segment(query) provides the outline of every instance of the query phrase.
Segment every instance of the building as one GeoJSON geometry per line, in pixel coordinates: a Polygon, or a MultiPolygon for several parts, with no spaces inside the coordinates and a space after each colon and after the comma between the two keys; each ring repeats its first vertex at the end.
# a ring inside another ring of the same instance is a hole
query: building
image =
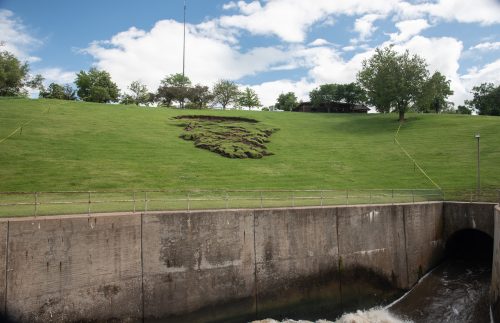
{"type": "Polygon", "coordinates": [[[315,108],[311,102],[302,102],[292,111],[297,112],[309,112],[332,113],[366,113],[370,110],[367,106],[360,104],[352,104],[340,102],[335,102],[324,103],[315,108]]]}

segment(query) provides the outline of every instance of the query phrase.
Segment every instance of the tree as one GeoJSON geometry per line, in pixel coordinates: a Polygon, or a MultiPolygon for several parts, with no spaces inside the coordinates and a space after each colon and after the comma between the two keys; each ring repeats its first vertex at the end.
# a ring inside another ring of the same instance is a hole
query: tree
{"type": "Polygon", "coordinates": [[[75,83],[78,89],[77,92],[78,96],[84,101],[92,102],[105,103],[117,101],[119,96],[119,88],[111,79],[109,72],[99,70],[95,68],[91,68],[88,73],[84,71],[77,72],[77,76],[75,83]]]}
{"type": "Polygon", "coordinates": [[[318,107],[323,104],[334,102],[339,100],[338,93],[338,84],[324,84],[319,86],[319,88],[314,89],[309,93],[311,103],[314,107],[318,107]]]}
{"type": "Polygon", "coordinates": [[[189,88],[188,93],[188,98],[194,108],[201,109],[206,108],[208,104],[212,101],[213,97],[213,96],[208,87],[198,84],[196,86],[189,88]]]}
{"type": "Polygon", "coordinates": [[[237,103],[240,93],[238,87],[234,82],[227,80],[220,80],[214,84],[212,92],[214,97],[213,102],[222,106],[224,111],[228,105],[232,104],[237,103]]]}
{"type": "Polygon", "coordinates": [[[293,92],[289,92],[285,94],[280,94],[275,105],[275,108],[278,109],[285,111],[291,111],[298,105],[297,98],[293,92]]]}
{"type": "Polygon", "coordinates": [[[31,88],[36,88],[41,89],[43,78],[40,74],[30,77],[29,73],[29,67],[28,63],[21,63],[14,55],[7,51],[0,51],[0,96],[27,96],[26,87],[31,88]]]}
{"type": "Polygon", "coordinates": [[[238,105],[242,107],[246,107],[250,110],[255,107],[257,107],[261,106],[261,104],[258,96],[256,92],[252,89],[248,87],[246,87],[244,91],[240,93],[240,95],[238,99],[238,105]]]}
{"type": "Polygon", "coordinates": [[[353,82],[346,84],[338,84],[337,91],[337,96],[339,100],[352,105],[357,104],[365,103],[367,99],[365,90],[358,84],[353,82]]]}
{"type": "Polygon", "coordinates": [[[471,92],[473,95],[473,100],[466,100],[466,104],[471,110],[475,110],[478,114],[483,115],[492,115],[496,116],[500,115],[500,85],[496,87],[493,83],[483,83],[478,86],[474,86],[471,92]]]}
{"type": "Polygon", "coordinates": [[[450,87],[450,82],[452,81],[446,79],[446,77],[439,72],[435,72],[431,77],[424,82],[421,95],[418,98],[416,104],[417,111],[422,112],[428,112],[433,111],[438,113],[446,109],[447,105],[447,97],[453,94],[453,92],[450,87]]]}
{"type": "Polygon", "coordinates": [[[123,104],[133,104],[138,105],[147,103],[149,99],[149,95],[147,87],[142,83],[139,81],[133,81],[128,87],[129,91],[133,94],[127,94],[123,95],[121,102],[123,104]]]}
{"type": "Polygon", "coordinates": [[[50,99],[71,100],[76,100],[76,94],[74,89],[69,84],[63,85],[62,85],[55,83],[51,83],[48,88],[49,89],[42,89],[39,94],[39,97],[44,98],[50,99]]]}
{"type": "Polygon", "coordinates": [[[160,85],[157,91],[156,97],[162,104],[167,106],[171,105],[172,101],[176,101],[182,107],[189,95],[189,89],[191,85],[191,82],[189,78],[179,73],[175,74],[172,74],[166,77],[162,80],[160,85]]]}
{"type": "Polygon", "coordinates": [[[464,114],[471,115],[471,111],[472,112],[470,109],[463,105],[459,105],[457,108],[457,113],[460,114],[464,114]]]}
{"type": "Polygon", "coordinates": [[[379,112],[384,112],[397,111],[399,114],[399,120],[403,122],[405,113],[410,105],[414,104],[421,95],[423,86],[428,76],[427,66],[424,60],[417,55],[410,56],[409,50],[399,55],[391,46],[383,49],[377,48],[375,54],[369,59],[363,61],[361,70],[357,75],[358,82],[367,92],[367,96],[370,103],[374,105],[379,112]]]}
{"type": "Polygon", "coordinates": [[[310,92],[310,99],[313,106],[318,107],[323,104],[334,102],[341,102],[346,103],[351,105],[363,103],[366,101],[366,93],[362,87],[355,83],[349,83],[347,84],[324,84],[319,86],[319,88],[315,89],[310,92]]]}

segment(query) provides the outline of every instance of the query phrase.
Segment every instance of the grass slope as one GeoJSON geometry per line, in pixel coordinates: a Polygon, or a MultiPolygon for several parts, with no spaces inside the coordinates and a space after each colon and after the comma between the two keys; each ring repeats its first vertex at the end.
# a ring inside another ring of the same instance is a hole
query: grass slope
{"type": "MultiPolygon", "coordinates": [[[[432,184],[418,171],[394,142],[393,137],[398,125],[395,115],[363,115],[280,113],[235,111],[187,111],[167,109],[139,108],[133,106],[109,105],[51,100],[1,99],[0,104],[0,140],[8,135],[22,123],[33,119],[32,123],[24,127],[21,135],[17,134],[0,144],[0,191],[105,190],[122,189],[253,189],[392,188],[432,188],[432,184]],[[180,139],[183,129],[173,117],[186,114],[245,117],[258,120],[264,127],[281,129],[271,135],[267,148],[275,154],[261,159],[229,159],[203,149],[195,149],[192,142],[180,139]]],[[[500,117],[448,115],[422,115],[410,114],[399,135],[400,142],[414,157],[434,180],[443,188],[474,188],[476,176],[476,144],[474,133],[481,132],[481,167],[483,187],[497,188],[500,183],[500,117]]]]}

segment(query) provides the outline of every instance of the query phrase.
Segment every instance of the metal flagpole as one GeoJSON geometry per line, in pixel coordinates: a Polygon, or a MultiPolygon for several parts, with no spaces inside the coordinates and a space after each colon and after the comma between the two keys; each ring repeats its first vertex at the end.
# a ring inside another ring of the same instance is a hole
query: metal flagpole
{"type": "MultiPolygon", "coordinates": [[[[184,0],[184,4],[183,23],[183,55],[182,70],[183,82],[185,78],[185,64],[186,38],[186,0],[184,0]]],[[[181,105],[182,110],[184,107],[184,100],[182,100],[181,105]]],[[[181,86],[184,87],[184,84],[181,86]]]]}
{"type": "Polygon", "coordinates": [[[182,72],[183,78],[185,75],[185,53],[186,35],[186,0],[184,0],[184,15],[183,26],[184,30],[183,39],[183,63],[182,72]]]}

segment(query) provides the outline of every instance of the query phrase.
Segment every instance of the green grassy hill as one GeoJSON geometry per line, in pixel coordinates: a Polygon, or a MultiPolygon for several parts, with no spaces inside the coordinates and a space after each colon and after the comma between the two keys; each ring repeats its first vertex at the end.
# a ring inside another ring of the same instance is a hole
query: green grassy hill
{"type": "MultiPolygon", "coordinates": [[[[394,135],[399,125],[395,115],[357,115],[286,113],[231,111],[206,111],[178,110],[51,100],[1,99],[0,104],[0,140],[6,137],[20,125],[31,120],[22,130],[0,144],[0,191],[106,190],[161,189],[256,189],[433,188],[432,183],[421,174],[394,142],[394,135]],[[271,135],[267,148],[273,155],[258,159],[229,159],[203,149],[195,148],[192,141],[180,139],[183,129],[173,117],[186,114],[197,114],[254,118],[267,127],[280,129],[271,135]]],[[[483,188],[500,188],[500,117],[410,114],[399,134],[399,141],[441,187],[457,189],[474,188],[476,179],[476,149],[475,132],[481,132],[481,167],[483,188]]]]}

